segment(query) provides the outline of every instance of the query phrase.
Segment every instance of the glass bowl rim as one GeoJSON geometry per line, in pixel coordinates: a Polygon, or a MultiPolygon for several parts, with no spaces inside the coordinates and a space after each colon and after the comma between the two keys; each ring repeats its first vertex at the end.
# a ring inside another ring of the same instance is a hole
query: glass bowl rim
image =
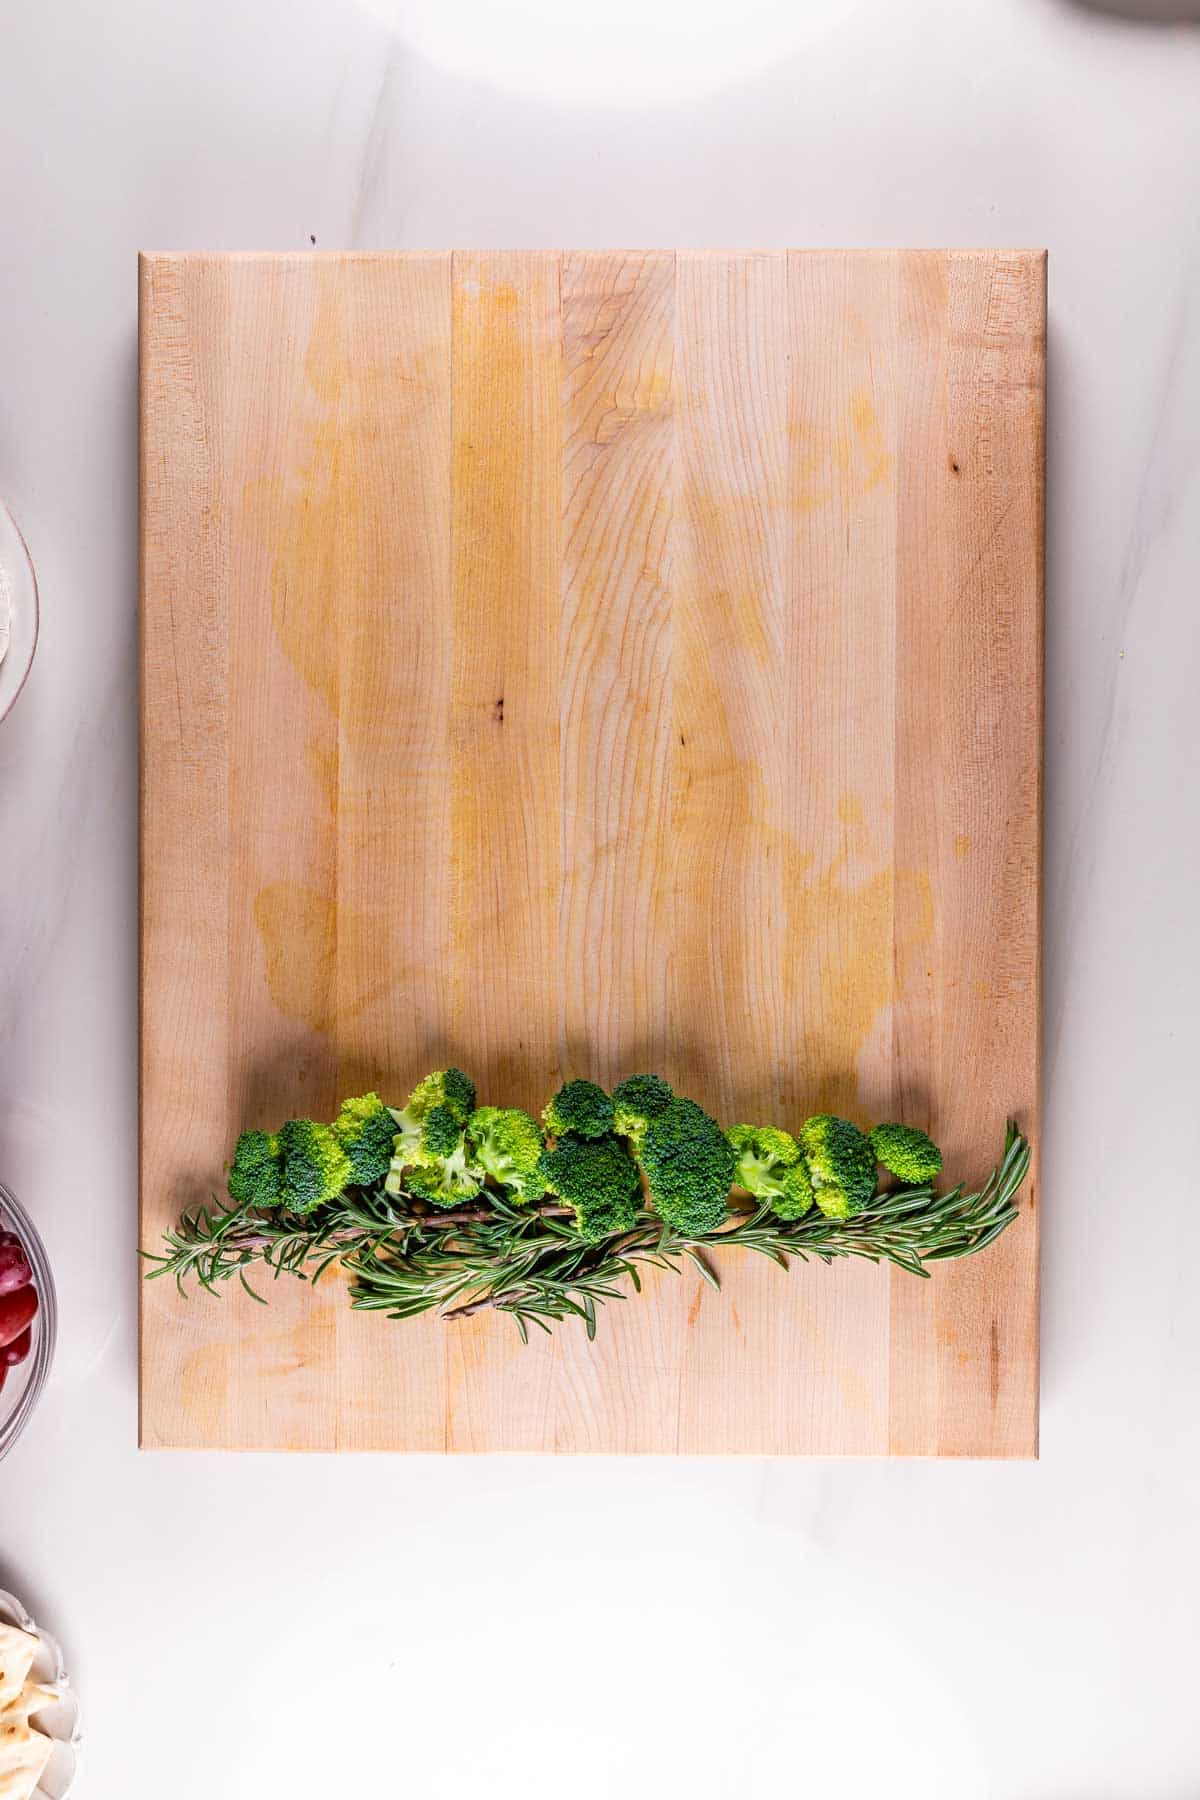
{"type": "MultiPolygon", "coordinates": [[[[3,693],[4,670],[8,655],[0,663],[0,723],[8,716],[21,694],[32,670],[40,635],[40,596],[36,569],[27,542],[16,518],[4,498],[0,495],[0,511],[9,526],[24,558],[32,599],[32,630],[24,667],[16,678],[15,686],[6,698],[3,693]]],[[[8,654],[12,654],[11,643],[8,654]]]]}
{"type": "Polygon", "coordinates": [[[0,1416],[0,1460],[16,1444],[42,1393],[53,1361],[57,1335],[57,1298],[49,1262],[43,1242],[32,1221],[9,1188],[0,1181],[0,1219],[14,1230],[29,1258],[39,1301],[38,1320],[24,1389],[13,1410],[7,1417],[0,1416]]]}

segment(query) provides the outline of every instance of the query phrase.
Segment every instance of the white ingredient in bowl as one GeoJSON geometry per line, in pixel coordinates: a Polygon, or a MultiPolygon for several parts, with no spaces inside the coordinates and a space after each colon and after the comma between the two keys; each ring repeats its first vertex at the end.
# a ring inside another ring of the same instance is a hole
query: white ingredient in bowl
{"type": "Polygon", "coordinates": [[[37,1637],[38,1646],[29,1679],[58,1690],[58,1699],[51,1705],[38,1711],[34,1727],[52,1740],[53,1750],[34,1792],[33,1800],[66,1800],[74,1782],[80,1749],[79,1705],[64,1669],[62,1654],[56,1641],[36,1625],[20,1603],[11,1594],[0,1590],[0,1621],[37,1637]]]}

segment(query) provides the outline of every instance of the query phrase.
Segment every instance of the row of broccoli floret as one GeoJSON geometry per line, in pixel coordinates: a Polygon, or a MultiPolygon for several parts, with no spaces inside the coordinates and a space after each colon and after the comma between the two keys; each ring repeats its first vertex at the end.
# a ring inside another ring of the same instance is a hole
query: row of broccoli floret
{"type": "Polygon", "coordinates": [[[338,1198],[347,1188],[379,1186],[447,1210],[471,1201],[490,1185],[516,1206],[554,1197],[570,1208],[580,1234],[592,1241],[632,1228],[644,1199],[642,1177],[651,1203],[670,1230],[693,1237],[715,1229],[727,1215],[731,1188],[742,1188],[783,1220],[801,1219],[814,1205],[828,1217],[845,1221],[868,1205],[876,1192],[880,1165],[906,1185],[923,1185],[941,1172],[941,1153],[925,1132],[894,1122],[867,1131],[830,1113],[809,1117],[795,1136],[774,1126],[735,1125],[728,1130],[656,1074],[633,1075],[610,1092],[588,1079],[567,1081],[544,1108],[541,1124],[521,1109],[478,1106],[475,1085],[462,1071],[452,1068],[426,1076],[399,1110],[388,1107],[373,1093],[345,1101],[330,1126],[303,1119],[289,1121],[276,1134],[250,1130],[240,1137],[228,1180],[234,1203],[304,1214],[338,1198]]]}

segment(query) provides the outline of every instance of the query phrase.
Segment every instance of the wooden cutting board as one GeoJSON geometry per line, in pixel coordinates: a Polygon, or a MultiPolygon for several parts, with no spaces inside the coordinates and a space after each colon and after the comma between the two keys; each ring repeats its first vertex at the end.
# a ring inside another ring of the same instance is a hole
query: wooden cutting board
{"type": "MultiPolygon", "coordinates": [[[[397,1103],[428,1068],[460,1063],[489,1100],[538,1108],[562,1077],[658,1070],[723,1118],[795,1123],[819,1108],[929,1125],[955,1173],[975,1185],[999,1157],[1007,1115],[1037,1136],[1045,258],[1019,251],[146,256],[141,271],[143,690],[142,1225],[148,1247],[184,1204],[216,1190],[239,1128],[332,1111],[340,1095],[375,1087],[397,1103]]],[[[143,1287],[142,1443],[235,1448],[1035,1455],[1037,1438],[1037,1225],[1032,1182],[1018,1224],[985,1255],[922,1280],[866,1265],[774,1267],[728,1252],[719,1296],[692,1274],[652,1278],[646,1298],[606,1307],[594,1346],[572,1326],[525,1349],[509,1320],[396,1324],[350,1311],[342,1287],[280,1284],[269,1307],[143,1287]]]]}

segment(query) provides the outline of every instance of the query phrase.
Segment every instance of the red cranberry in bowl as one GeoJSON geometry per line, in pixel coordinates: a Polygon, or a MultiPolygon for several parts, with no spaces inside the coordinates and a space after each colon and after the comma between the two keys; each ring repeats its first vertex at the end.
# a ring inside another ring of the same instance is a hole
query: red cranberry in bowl
{"type": "Polygon", "coordinates": [[[0,1297],[32,1283],[33,1278],[32,1268],[20,1240],[12,1232],[2,1232],[0,1236],[0,1297]]]}

